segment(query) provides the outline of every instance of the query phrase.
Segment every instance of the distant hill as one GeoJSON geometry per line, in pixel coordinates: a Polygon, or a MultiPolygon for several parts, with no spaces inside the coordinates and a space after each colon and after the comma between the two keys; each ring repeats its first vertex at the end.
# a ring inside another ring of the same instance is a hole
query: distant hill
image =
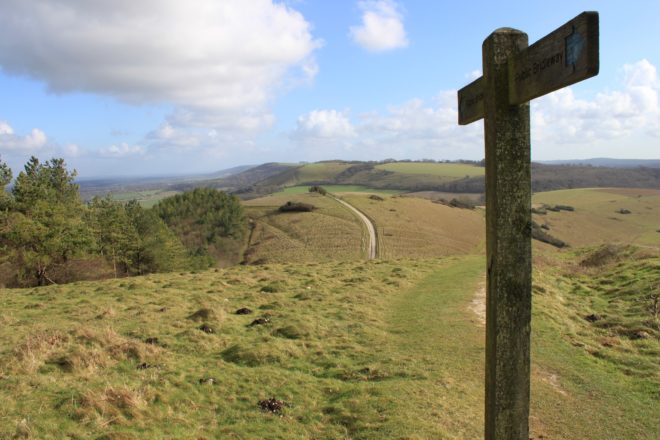
{"type": "Polygon", "coordinates": [[[291,171],[295,170],[299,165],[276,163],[266,163],[226,177],[202,180],[193,182],[184,182],[172,185],[172,189],[183,191],[192,189],[196,187],[210,187],[225,190],[231,192],[246,192],[252,187],[259,185],[262,187],[279,187],[286,186],[291,171]]]}
{"type": "MultiPolygon", "coordinates": [[[[135,191],[158,190],[158,194],[146,196],[156,199],[200,187],[214,188],[238,195],[245,200],[277,192],[286,187],[316,185],[357,185],[375,189],[409,192],[432,191],[459,193],[483,193],[485,187],[483,163],[474,161],[442,162],[424,161],[393,161],[369,162],[333,160],[313,163],[266,163],[261,165],[236,167],[210,174],[185,177],[130,179],[105,179],[81,181],[81,193],[85,199],[98,194],[115,193],[130,198],[135,198],[135,191]]],[[[631,160],[601,158],[576,161],[557,161],[532,164],[532,189],[536,192],[562,189],[599,187],[660,188],[660,160],[631,160]]]]}
{"type": "Polygon", "coordinates": [[[560,160],[544,161],[538,161],[539,163],[551,165],[578,165],[604,167],[619,168],[634,168],[638,167],[655,168],[660,168],[660,159],[625,159],[603,158],[593,158],[589,159],[560,160]]]}
{"type": "Polygon", "coordinates": [[[86,200],[90,199],[97,195],[104,195],[110,193],[119,193],[131,191],[166,190],[171,191],[173,185],[190,184],[195,187],[205,185],[196,185],[192,182],[206,181],[210,179],[214,179],[225,178],[246,171],[256,166],[254,165],[243,165],[205,174],[170,176],[132,177],[83,178],[78,178],[76,181],[80,188],[81,197],[86,200]]]}

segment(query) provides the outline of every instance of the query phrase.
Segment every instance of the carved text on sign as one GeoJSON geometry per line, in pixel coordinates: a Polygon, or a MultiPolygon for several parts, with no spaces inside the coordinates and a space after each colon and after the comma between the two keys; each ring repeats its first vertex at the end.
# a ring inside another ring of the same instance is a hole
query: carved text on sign
{"type": "Polygon", "coordinates": [[[564,57],[560,51],[544,59],[540,62],[536,62],[529,66],[519,71],[515,74],[514,79],[517,83],[518,82],[522,81],[534,75],[536,75],[542,72],[547,68],[552,66],[561,64],[564,57]]]}

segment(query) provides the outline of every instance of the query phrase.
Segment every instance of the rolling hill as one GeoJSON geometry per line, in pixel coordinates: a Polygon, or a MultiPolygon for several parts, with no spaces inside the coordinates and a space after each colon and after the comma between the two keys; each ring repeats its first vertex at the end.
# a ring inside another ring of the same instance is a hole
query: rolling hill
{"type": "MultiPolygon", "coordinates": [[[[448,206],[426,198],[399,195],[358,185],[327,187],[369,217],[378,229],[379,258],[365,262],[365,231],[355,215],[331,197],[301,191],[304,179],[354,179],[382,176],[409,182],[432,175],[451,184],[480,178],[454,164],[386,164],[382,167],[334,162],[298,166],[274,164],[252,172],[252,177],[276,189],[281,181],[299,186],[242,202],[251,225],[243,265],[23,289],[0,289],[0,438],[89,438],[112,439],[202,438],[288,439],[477,438],[483,437],[484,361],[484,210],[448,206]],[[280,212],[277,208],[289,201],[314,205],[310,212],[280,212]]],[[[560,249],[534,241],[530,439],[590,439],[617,438],[648,440],[659,438],[657,401],[659,389],[660,313],[660,189],[592,188],[540,192],[533,196],[534,222],[570,246],[560,249]]]]}
{"type": "MultiPolygon", "coordinates": [[[[187,178],[113,182],[109,181],[81,182],[83,196],[89,197],[110,192],[119,200],[135,198],[149,206],[166,196],[200,187],[216,188],[239,195],[243,199],[258,198],[290,187],[317,185],[348,185],[362,187],[369,191],[384,190],[403,192],[427,192],[431,191],[458,194],[479,194],[484,192],[484,169],[480,163],[467,161],[451,162],[428,162],[398,161],[368,162],[332,160],[313,163],[268,163],[252,167],[238,167],[218,173],[187,178]]],[[[660,189],[660,168],[650,166],[644,167],[635,166],[639,162],[613,161],[604,160],[593,163],[612,164],[612,166],[593,166],[591,162],[563,164],[532,163],[532,187],[535,192],[576,188],[609,187],[650,188],[660,189]]]]}
{"type": "MultiPolygon", "coordinates": [[[[437,438],[460,439],[482,437],[484,333],[479,306],[484,265],[482,256],[457,256],[438,259],[409,259],[249,266],[16,290],[0,289],[0,437],[149,439],[163,438],[328,439],[437,438]]],[[[610,260],[595,259],[596,265],[584,266],[599,250],[535,263],[532,329],[532,391],[531,438],[594,439],[610,438],[657,439],[657,411],[659,331],[648,293],[656,286],[660,255],[633,248],[621,248],[610,260]]]]}

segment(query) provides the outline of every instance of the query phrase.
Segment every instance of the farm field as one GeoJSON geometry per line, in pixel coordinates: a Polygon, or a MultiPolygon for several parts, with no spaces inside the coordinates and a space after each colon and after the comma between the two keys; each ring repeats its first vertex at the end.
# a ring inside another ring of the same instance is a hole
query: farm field
{"type": "MultiPolygon", "coordinates": [[[[377,194],[392,195],[401,193],[401,190],[392,190],[371,188],[359,185],[320,185],[329,192],[336,193],[350,193],[354,192],[361,193],[377,194]]],[[[303,194],[309,192],[309,185],[304,185],[302,186],[298,186],[288,187],[279,192],[278,192],[273,195],[279,195],[283,194],[287,195],[292,194],[303,194]]]]}
{"type": "Polygon", "coordinates": [[[132,200],[136,200],[143,208],[149,208],[155,205],[159,201],[165,198],[173,196],[180,193],[179,191],[155,190],[146,190],[142,191],[132,191],[116,193],[110,193],[110,197],[114,200],[125,202],[132,200]]]}
{"type": "Polygon", "coordinates": [[[548,212],[544,215],[533,215],[536,223],[548,225],[550,234],[576,247],[606,243],[631,243],[660,247],[660,190],[628,189],[573,189],[538,193],[533,196],[533,203],[538,207],[543,204],[552,205],[562,204],[574,207],[575,211],[548,212]],[[621,209],[628,210],[628,214],[619,213],[621,209]]]}
{"type": "Polygon", "coordinates": [[[254,222],[245,257],[245,263],[290,262],[303,262],[337,260],[354,260],[362,258],[366,251],[367,233],[363,226],[353,214],[331,198],[314,193],[277,194],[244,202],[247,214],[254,222]],[[318,208],[312,212],[296,212],[280,213],[277,209],[288,201],[308,203],[318,208]]]}
{"type": "Polygon", "coordinates": [[[480,210],[469,210],[450,207],[419,198],[407,197],[383,197],[383,200],[375,200],[364,194],[343,194],[342,198],[356,207],[372,219],[376,226],[379,244],[380,258],[390,259],[395,258],[430,257],[450,255],[476,253],[484,248],[485,233],[484,212],[480,210]]]}
{"type": "MultiPolygon", "coordinates": [[[[330,439],[435,438],[461,439],[482,437],[484,330],[478,306],[485,263],[480,255],[433,259],[337,262],[250,266],[17,290],[0,290],[0,437],[70,438],[158,438],[330,439]],[[250,308],[251,314],[236,314],[240,308],[250,308]]],[[[531,438],[598,439],[606,438],[657,439],[658,329],[642,295],[657,279],[660,256],[627,247],[587,268],[577,262],[594,257],[594,251],[536,265],[532,327],[532,397],[531,438]],[[622,292],[614,309],[606,304],[615,291],[622,292]],[[585,319],[590,313],[605,317],[597,322],[585,319]]]]}
{"type": "Polygon", "coordinates": [[[405,193],[404,196],[409,197],[417,197],[432,200],[438,200],[443,199],[448,200],[457,199],[461,200],[462,199],[469,200],[476,204],[483,205],[485,204],[484,195],[480,193],[454,193],[450,192],[430,191],[419,191],[417,192],[405,193]]]}
{"type": "Polygon", "coordinates": [[[477,166],[465,164],[445,163],[413,162],[397,162],[377,165],[375,168],[402,174],[423,175],[441,176],[442,177],[458,179],[458,178],[482,176],[485,175],[485,168],[477,166]]]}
{"type": "Polygon", "coordinates": [[[350,163],[342,162],[320,162],[316,163],[306,164],[296,170],[296,175],[298,182],[314,182],[330,180],[334,178],[338,174],[344,171],[352,165],[350,163]]]}

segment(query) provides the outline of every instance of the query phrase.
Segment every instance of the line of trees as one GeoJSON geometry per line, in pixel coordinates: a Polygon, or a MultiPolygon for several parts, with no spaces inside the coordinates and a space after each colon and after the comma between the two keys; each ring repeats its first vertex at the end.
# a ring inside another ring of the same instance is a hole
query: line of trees
{"type": "Polygon", "coordinates": [[[63,159],[54,159],[41,163],[36,157],[32,157],[15,179],[12,187],[7,191],[13,176],[11,169],[0,159],[0,284],[23,286],[63,282],[84,278],[99,278],[105,276],[124,276],[210,266],[216,261],[212,258],[204,258],[202,264],[194,255],[204,254],[204,250],[187,248],[180,227],[182,215],[171,206],[182,206],[190,216],[188,233],[202,228],[205,239],[218,243],[218,237],[241,238],[245,223],[241,206],[237,199],[215,190],[208,190],[203,194],[177,196],[176,202],[162,201],[152,209],[144,209],[135,200],[124,204],[107,197],[103,198],[96,197],[90,203],[83,203],[80,197],[78,185],[74,182],[76,171],[69,172],[63,159]]]}

